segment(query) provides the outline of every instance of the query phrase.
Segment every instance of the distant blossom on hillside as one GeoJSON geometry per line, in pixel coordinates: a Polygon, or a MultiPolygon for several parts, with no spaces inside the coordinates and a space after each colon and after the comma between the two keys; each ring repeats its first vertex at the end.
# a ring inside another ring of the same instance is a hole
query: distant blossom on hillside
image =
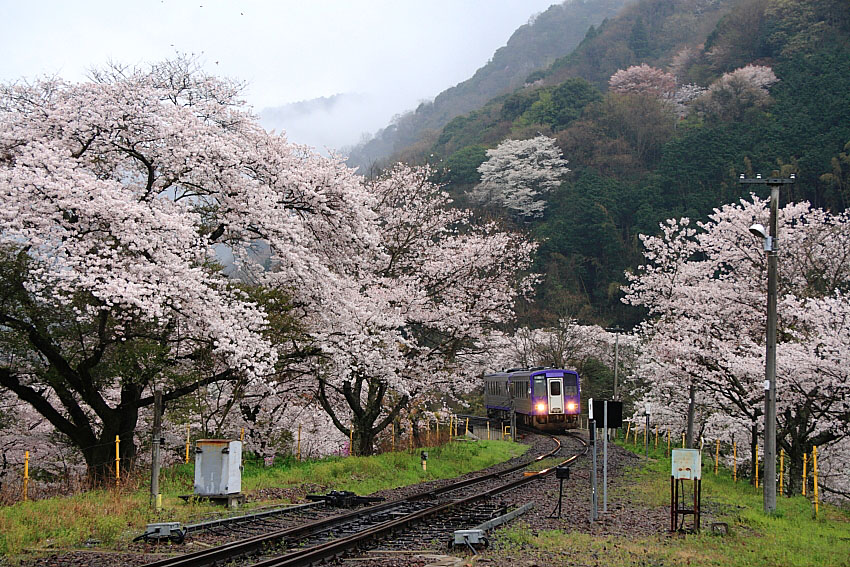
{"type": "Polygon", "coordinates": [[[519,219],[528,219],[542,216],[547,202],[539,198],[560,185],[562,176],[568,172],[567,160],[562,159],[561,152],[553,139],[541,135],[529,140],[506,140],[493,149],[487,151],[488,160],[481,164],[478,169],[481,176],[481,182],[472,192],[472,198],[484,205],[491,204],[503,207],[513,216],[519,219]]]}
{"type": "Polygon", "coordinates": [[[662,98],[670,98],[676,91],[676,77],[672,74],[645,64],[637,66],[632,66],[626,69],[622,69],[613,74],[609,80],[609,87],[612,92],[624,94],[632,94],[653,95],[662,98]]]}

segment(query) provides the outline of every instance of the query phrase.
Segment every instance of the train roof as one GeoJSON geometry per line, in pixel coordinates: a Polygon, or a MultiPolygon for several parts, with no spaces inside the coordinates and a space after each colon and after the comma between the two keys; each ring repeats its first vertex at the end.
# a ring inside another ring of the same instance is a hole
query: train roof
{"type": "Polygon", "coordinates": [[[536,373],[540,373],[544,371],[555,372],[560,372],[578,375],[577,371],[568,369],[545,367],[534,367],[530,368],[515,368],[507,369],[503,371],[485,375],[484,378],[497,379],[505,378],[526,377],[536,373]]]}

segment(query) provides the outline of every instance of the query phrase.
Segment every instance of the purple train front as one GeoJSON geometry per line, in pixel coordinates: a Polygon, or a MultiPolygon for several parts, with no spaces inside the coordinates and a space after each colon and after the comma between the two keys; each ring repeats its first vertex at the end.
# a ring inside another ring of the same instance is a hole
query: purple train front
{"type": "Polygon", "coordinates": [[[489,418],[509,419],[512,402],[517,416],[517,424],[529,426],[544,430],[559,430],[577,428],[580,409],[580,381],[577,372],[569,370],[546,368],[534,368],[530,369],[511,369],[501,372],[484,376],[485,388],[484,402],[489,418]]]}

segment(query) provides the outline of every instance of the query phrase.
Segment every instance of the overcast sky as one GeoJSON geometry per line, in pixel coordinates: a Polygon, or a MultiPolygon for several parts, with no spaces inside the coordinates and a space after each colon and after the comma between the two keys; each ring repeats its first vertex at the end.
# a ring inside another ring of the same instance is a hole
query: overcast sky
{"type": "Polygon", "coordinates": [[[207,71],[247,81],[246,98],[257,112],[268,107],[342,93],[354,93],[378,102],[381,111],[369,121],[384,121],[373,129],[383,126],[390,116],[411,108],[474,74],[510,36],[515,29],[558,0],[281,0],[277,1],[83,0],[0,0],[0,80],[6,82],[53,73],[69,80],[83,80],[88,69],[111,60],[129,64],[141,64],[171,57],[177,52],[199,54],[207,71]]]}

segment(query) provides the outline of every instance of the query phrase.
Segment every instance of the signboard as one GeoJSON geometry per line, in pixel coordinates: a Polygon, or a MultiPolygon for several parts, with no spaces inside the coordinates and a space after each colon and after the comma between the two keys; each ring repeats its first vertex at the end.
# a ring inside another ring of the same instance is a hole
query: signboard
{"type": "MultiPolygon", "coordinates": [[[[619,401],[607,400],[607,421],[608,427],[612,429],[622,427],[623,422],[622,415],[622,410],[623,404],[619,401]]],[[[596,422],[596,427],[600,429],[604,429],[604,424],[605,414],[604,409],[606,400],[596,400],[590,397],[588,404],[589,419],[594,419],[596,422]]]]}
{"type": "Polygon", "coordinates": [[[675,479],[692,480],[701,479],[701,455],[699,450],[693,449],[674,449],[672,452],[672,477],[675,479]]]}

